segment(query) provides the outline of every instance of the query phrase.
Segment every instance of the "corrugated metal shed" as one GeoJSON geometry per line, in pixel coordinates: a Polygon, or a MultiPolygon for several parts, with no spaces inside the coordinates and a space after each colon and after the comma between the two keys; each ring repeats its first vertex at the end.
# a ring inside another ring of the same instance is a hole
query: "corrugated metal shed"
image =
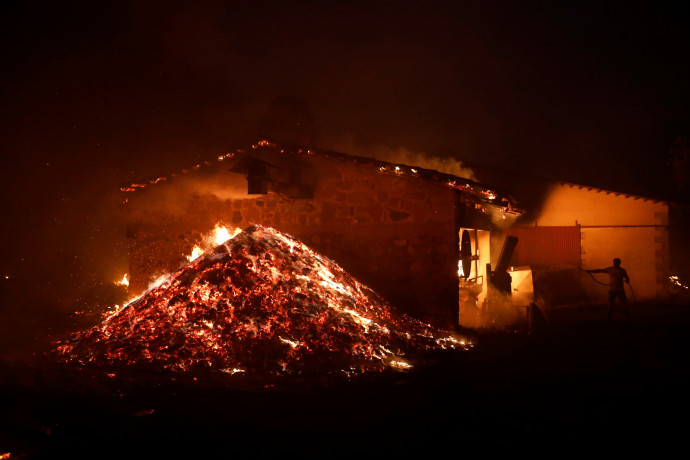
{"type": "Polygon", "coordinates": [[[546,227],[530,226],[528,227],[513,227],[505,230],[505,236],[514,236],[518,238],[518,243],[512,256],[510,264],[516,266],[539,264],[559,264],[570,265],[579,267],[581,263],[580,226],[550,226],[546,227]]]}

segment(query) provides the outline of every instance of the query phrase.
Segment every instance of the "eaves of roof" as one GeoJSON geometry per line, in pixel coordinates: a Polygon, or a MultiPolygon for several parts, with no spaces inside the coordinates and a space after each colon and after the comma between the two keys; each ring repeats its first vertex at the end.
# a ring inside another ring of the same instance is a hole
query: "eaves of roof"
{"type": "Polygon", "coordinates": [[[437,183],[455,190],[479,205],[499,208],[506,214],[522,215],[523,211],[519,208],[515,199],[507,193],[472,180],[433,170],[412,166],[392,163],[371,158],[350,155],[342,153],[298,146],[278,145],[266,140],[261,140],[244,149],[237,149],[233,152],[218,156],[214,161],[205,161],[190,168],[183,169],[178,172],[145,181],[136,182],[120,187],[124,193],[133,193],[161,183],[167,182],[177,177],[187,175],[230,159],[237,159],[263,149],[278,150],[281,154],[292,155],[303,155],[371,166],[380,174],[392,175],[400,177],[416,178],[437,183]]]}

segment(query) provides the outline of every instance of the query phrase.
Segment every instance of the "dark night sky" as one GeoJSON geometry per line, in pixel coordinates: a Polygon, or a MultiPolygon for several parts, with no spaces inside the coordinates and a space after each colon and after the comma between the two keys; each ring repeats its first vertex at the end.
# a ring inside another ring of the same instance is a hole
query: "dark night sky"
{"type": "Polygon", "coordinates": [[[2,42],[1,112],[3,247],[0,267],[5,294],[32,283],[31,295],[62,304],[67,312],[77,303],[91,301],[88,294],[126,272],[118,188],[127,181],[164,175],[245,145],[263,136],[358,154],[384,149],[399,149],[459,159],[465,163],[525,171],[584,184],[645,195],[664,195],[674,190],[666,162],[672,140],[689,132],[688,13],[659,2],[431,2],[427,1],[273,2],[131,2],[28,2],[2,7],[2,42]]]}

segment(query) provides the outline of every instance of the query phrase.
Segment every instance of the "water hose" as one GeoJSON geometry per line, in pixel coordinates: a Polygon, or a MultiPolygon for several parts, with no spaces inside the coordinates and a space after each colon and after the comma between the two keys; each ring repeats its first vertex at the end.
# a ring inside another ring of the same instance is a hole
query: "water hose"
{"type": "Polygon", "coordinates": [[[610,284],[601,282],[594,277],[592,273],[579,267],[576,267],[580,270],[587,273],[592,279],[592,280],[598,284],[605,286],[607,286],[610,284]]]}
{"type": "MultiPolygon", "coordinates": [[[[606,286],[610,286],[608,285],[610,284],[601,282],[595,278],[591,272],[587,270],[581,269],[583,268],[578,267],[578,269],[585,272],[591,277],[593,281],[601,285],[606,286]]],[[[624,284],[627,284],[634,302],[636,302],[636,297],[633,289],[629,281],[628,281],[624,284]]]]}
{"type": "Polygon", "coordinates": [[[625,284],[627,284],[630,290],[630,292],[632,296],[634,302],[636,303],[636,297],[634,292],[632,286],[629,281],[625,284]]]}

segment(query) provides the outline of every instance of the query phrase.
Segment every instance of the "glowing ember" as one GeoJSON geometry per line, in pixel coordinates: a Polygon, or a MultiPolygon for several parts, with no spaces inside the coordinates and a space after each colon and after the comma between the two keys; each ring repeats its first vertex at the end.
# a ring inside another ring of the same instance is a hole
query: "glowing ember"
{"type": "Polygon", "coordinates": [[[296,240],[273,229],[253,226],[213,248],[148,292],[107,317],[101,325],[75,335],[56,349],[65,360],[106,365],[144,363],[176,371],[210,368],[227,374],[244,373],[288,374],[341,372],[350,373],[383,368],[406,369],[412,366],[407,355],[416,350],[447,349],[465,349],[471,346],[468,342],[393,311],[372,291],[358,282],[337,265],[296,240]]]}
{"type": "Polygon", "coordinates": [[[121,280],[115,283],[116,285],[123,286],[129,286],[129,282],[127,274],[125,274],[121,280]]]}
{"type": "Polygon", "coordinates": [[[677,275],[670,275],[669,278],[670,282],[675,286],[688,290],[690,288],[682,283],[677,275]]]}

